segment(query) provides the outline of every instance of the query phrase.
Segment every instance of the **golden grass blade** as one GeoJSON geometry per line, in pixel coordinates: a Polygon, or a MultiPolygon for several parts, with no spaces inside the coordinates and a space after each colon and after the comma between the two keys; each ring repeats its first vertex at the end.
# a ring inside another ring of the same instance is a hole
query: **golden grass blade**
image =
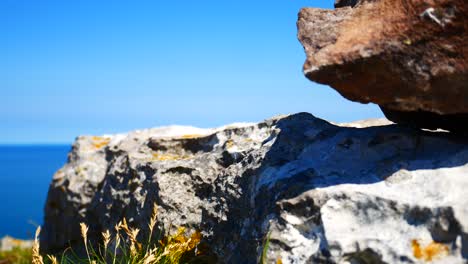
{"type": "Polygon", "coordinates": [[[150,254],[146,256],[145,257],[143,260],[143,264],[148,264],[155,263],[156,259],[155,255],[154,254],[150,254]]]}
{"type": "Polygon", "coordinates": [[[136,256],[139,250],[140,252],[141,248],[141,244],[137,242],[137,236],[140,230],[136,228],[137,229],[129,229],[127,233],[131,243],[130,248],[130,252],[131,256],[136,256]]]}
{"type": "Polygon", "coordinates": [[[114,249],[113,264],[115,264],[115,263],[117,256],[117,249],[119,248],[121,240],[119,233],[116,233],[116,243],[114,249]]]}
{"type": "Polygon", "coordinates": [[[33,243],[32,254],[32,264],[44,264],[42,256],[40,254],[39,235],[41,231],[41,227],[39,226],[36,230],[35,234],[35,238],[33,243]]]}
{"type": "Polygon", "coordinates": [[[88,250],[87,241],[88,226],[84,223],[80,223],[80,229],[81,233],[84,243],[87,255],[89,262],[90,264],[91,262],[90,255],[88,250]]]}
{"type": "Polygon", "coordinates": [[[84,240],[87,240],[87,236],[88,228],[85,223],[80,223],[80,228],[81,234],[84,240]]]}
{"type": "Polygon", "coordinates": [[[149,231],[151,232],[149,232],[147,244],[148,246],[147,250],[148,250],[151,243],[151,240],[153,235],[154,227],[156,226],[157,218],[158,207],[156,203],[153,204],[153,209],[149,224],[148,223],[149,231]]]}
{"type": "Polygon", "coordinates": [[[47,255],[47,256],[52,263],[53,264],[58,264],[57,258],[55,256],[51,255],[47,255]]]}
{"type": "Polygon", "coordinates": [[[153,204],[153,209],[149,224],[149,227],[151,234],[156,224],[157,218],[158,207],[156,203],[153,204]]]}
{"type": "Polygon", "coordinates": [[[107,252],[108,246],[110,242],[111,238],[111,234],[110,234],[109,230],[106,230],[106,231],[102,233],[103,240],[104,252],[104,259],[106,259],[107,252]]]}
{"type": "Polygon", "coordinates": [[[114,227],[116,232],[118,233],[121,229],[122,223],[120,220],[115,226],[116,227],[114,227]]]}

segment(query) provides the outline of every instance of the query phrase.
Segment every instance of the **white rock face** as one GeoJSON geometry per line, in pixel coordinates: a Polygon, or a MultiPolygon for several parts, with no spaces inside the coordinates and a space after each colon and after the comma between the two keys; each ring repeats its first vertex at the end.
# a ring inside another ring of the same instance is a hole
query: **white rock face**
{"type": "Polygon", "coordinates": [[[12,237],[8,236],[6,236],[0,239],[0,252],[6,251],[10,251],[17,248],[26,249],[31,249],[33,245],[33,241],[31,240],[24,240],[16,239],[12,237]]]}
{"type": "Polygon", "coordinates": [[[67,164],[55,175],[49,191],[44,228],[41,245],[45,251],[51,252],[79,244],[80,238],[78,223],[84,221],[90,225],[91,239],[96,238],[100,232],[113,227],[124,216],[130,224],[142,228],[142,237],[154,202],[159,205],[159,229],[169,233],[174,226],[184,226],[191,230],[201,230],[215,262],[222,263],[257,263],[262,253],[265,237],[269,236],[268,263],[317,263],[466,263],[468,258],[468,140],[442,132],[419,131],[388,124],[385,120],[369,121],[341,126],[331,124],[304,113],[275,118],[256,124],[238,124],[216,129],[199,129],[188,127],[175,127],[152,129],[105,137],[81,137],[75,142],[67,164]]]}

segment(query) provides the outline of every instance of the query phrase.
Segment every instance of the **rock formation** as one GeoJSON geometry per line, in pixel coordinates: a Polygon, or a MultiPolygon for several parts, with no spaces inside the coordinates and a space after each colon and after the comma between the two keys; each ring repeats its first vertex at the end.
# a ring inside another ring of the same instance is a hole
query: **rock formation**
{"type": "Polygon", "coordinates": [[[293,115],[274,118],[257,124],[237,124],[217,129],[207,130],[184,127],[174,127],[137,131],[125,134],[102,137],[79,137],[74,144],[67,164],[56,173],[51,184],[45,209],[45,222],[41,239],[42,249],[47,252],[60,251],[70,244],[76,247],[81,241],[78,223],[85,222],[90,225],[90,239],[96,239],[101,231],[112,230],[114,225],[124,217],[134,226],[143,228],[141,235],[145,236],[147,223],[153,203],[159,204],[158,228],[166,233],[176,226],[184,226],[191,230],[200,230],[204,236],[204,242],[221,263],[257,263],[262,252],[265,238],[269,234],[268,263],[275,263],[279,258],[284,263],[413,263],[432,260],[437,263],[464,263],[468,258],[468,141],[443,132],[428,132],[392,125],[359,128],[334,125],[305,113],[293,115]]]}
{"type": "Polygon", "coordinates": [[[371,102],[380,105],[387,117],[393,121],[425,128],[442,128],[454,131],[468,132],[468,2],[464,0],[443,0],[437,1],[413,0],[335,0],[335,10],[327,10],[312,8],[305,8],[300,11],[298,23],[298,37],[305,49],[307,57],[304,67],[304,73],[310,80],[329,85],[345,97],[351,100],[363,103],[371,102]]]}
{"type": "Polygon", "coordinates": [[[13,250],[18,248],[23,249],[30,249],[33,245],[33,241],[31,240],[23,240],[14,238],[10,236],[6,236],[0,239],[0,252],[13,250]]]}

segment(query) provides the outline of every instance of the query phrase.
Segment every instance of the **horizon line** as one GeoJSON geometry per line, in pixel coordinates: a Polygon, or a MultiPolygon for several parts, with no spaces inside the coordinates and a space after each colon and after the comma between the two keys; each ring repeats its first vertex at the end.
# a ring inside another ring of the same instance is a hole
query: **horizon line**
{"type": "Polygon", "coordinates": [[[0,147],[20,146],[26,147],[29,146],[70,146],[74,143],[72,142],[0,142],[0,147]]]}

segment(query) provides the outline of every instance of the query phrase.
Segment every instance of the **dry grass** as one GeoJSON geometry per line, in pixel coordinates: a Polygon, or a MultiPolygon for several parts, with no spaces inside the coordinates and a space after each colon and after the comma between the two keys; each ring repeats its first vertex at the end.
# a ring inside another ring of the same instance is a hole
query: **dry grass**
{"type": "Polygon", "coordinates": [[[129,226],[125,218],[115,226],[114,235],[108,230],[102,233],[102,240],[99,246],[93,247],[88,238],[88,226],[84,223],[80,223],[80,229],[86,253],[86,258],[81,258],[74,254],[64,253],[59,256],[47,255],[45,258],[39,254],[39,243],[40,227],[36,232],[34,244],[32,250],[31,263],[36,264],[50,263],[55,264],[81,263],[96,264],[118,263],[141,264],[157,264],[188,263],[193,260],[195,260],[203,254],[197,249],[202,237],[200,232],[195,232],[189,236],[186,236],[186,230],[181,228],[174,234],[155,241],[152,238],[154,229],[156,225],[157,213],[157,207],[155,204],[148,226],[150,232],[148,238],[143,243],[137,240],[140,229],[129,226]]]}
{"type": "Polygon", "coordinates": [[[32,264],[39,264],[43,263],[43,259],[41,255],[40,255],[39,236],[41,229],[39,226],[36,231],[35,236],[34,243],[32,249],[32,264]]]}

